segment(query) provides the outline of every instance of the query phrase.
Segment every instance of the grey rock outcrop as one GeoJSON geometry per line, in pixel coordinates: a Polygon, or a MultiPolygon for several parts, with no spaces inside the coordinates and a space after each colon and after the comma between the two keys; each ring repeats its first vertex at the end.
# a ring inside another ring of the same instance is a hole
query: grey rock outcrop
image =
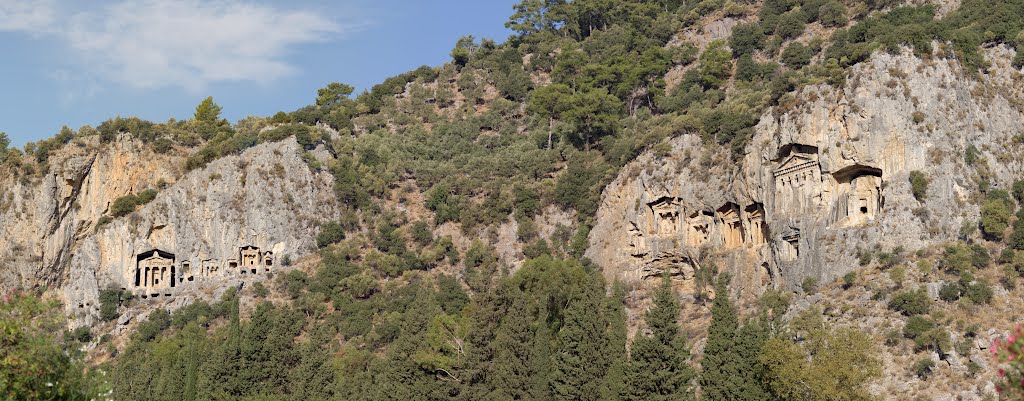
{"type": "Polygon", "coordinates": [[[698,135],[684,135],[670,140],[672,151],[664,157],[649,151],[630,163],[605,190],[586,256],[603,266],[607,278],[636,283],[669,270],[678,277],[684,292],[692,274],[711,258],[732,274],[734,292],[755,296],[771,286],[797,290],[806,278],[827,283],[858,267],[858,252],[890,250],[897,247],[910,251],[956,239],[963,221],[977,221],[979,211],[970,198],[982,179],[998,188],[1006,188],[1023,171],[1021,149],[1013,143],[1024,127],[1022,87],[1015,83],[1021,72],[1008,64],[1014,52],[1002,46],[988,51],[992,69],[975,80],[954,61],[942,59],[921,60],[908,53],[898,55],[879,53],[851,70],[846,85],[839,90],[825,85],[804,88],[790,108],[769,110],[762,117],[741,157],[732,158],[718,147],[704,146],[698,135]],[[915,199],[907,176],[914,170],[923,172],[929,181],[926,200],[915,199]],[[965,150],[973,146],[982,156],[972,167],[964,162],[965,150]]]}
{"type": "MultiPolygon", "coordinates": [[[[221,158],[204,168],[187,173],[175,184],[160,192],[154,200],[130,215],[114,221],[81,240],[70,256],[69,274],[63,288],[66,305],[73,316],[88,320],[96,310],[74,310],[89,305],[98,306],[97,295],[100,288],[115,287],[139,291],[142,272],[136,272],[137,260],[155,250],[168,253],[176,270],[169,278],[177,284],[175,292],[189,291],[191,295],[213,298],[217,290],[239,284],[249,268],[240,269],[246,255],[238,256],[241,247],[256,247],[262,255],[274,255],[278,260],[285,255],[296,256],[315,251],[315,239],[320,222],[338,215],[333,190],[333,179],[328,173],[312,171],[299,156],[302,148],[292,139],[281,142],[258,145],[240,155],[221,158]]],[[[256,262],[260,267],[258,274],[264,272],[262,259],[256,262]]],[[[181,306],[183,302],[171,302],[170,309],[181,306]]],[[[166,286],[155,293],[171,292],[166,286]]]]}

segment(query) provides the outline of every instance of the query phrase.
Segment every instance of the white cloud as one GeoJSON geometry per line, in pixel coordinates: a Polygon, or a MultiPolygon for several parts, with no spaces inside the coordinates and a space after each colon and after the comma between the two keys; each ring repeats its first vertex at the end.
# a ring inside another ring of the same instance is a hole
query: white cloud
{"type": "Polygon", "coordinates": [[[20,0],[0,0],[0,32],[8,31],[18,32],[41,33],[48,31],[52,25],[55,19],[55,9],[53,1],[49,0],[44,1],[20,0]]]}
{"type": "Polygon", "coordinates": [[[192,91],[198,91],[215,82],[238,82],[269,83],[298,70],[287,58],[294,46],[326,40],[357,27],[342,26],[319,13],[264,4],[246,4],[239,0],[121,1],[101,7],[63,0],[0,0],[0,32],[17,32],[52,38],[65,43],[75,56],[70,67],[83,76],[138,88],[182,87],[192,91]],[[94,7],[86,11],[71,11],[82,4],[94,7]]]}
{"type": "Polygon", "coordinates": [[[64,35],[71,47],[85,56],[84,62],[99,68],[100,75],[117,82],[140,88],[178,86],[197,91],[212,82],[236,81],[269,82],[295,71],[295,67],[287,62],[285,57],[292,46],[323,40],[342,31],[342,26],[314,12],[285,10],[266,5],[243,4],[237,1],[151,1],[122,2],[107,7],[98,12],[80,13],[72,17],[64,35]]]}

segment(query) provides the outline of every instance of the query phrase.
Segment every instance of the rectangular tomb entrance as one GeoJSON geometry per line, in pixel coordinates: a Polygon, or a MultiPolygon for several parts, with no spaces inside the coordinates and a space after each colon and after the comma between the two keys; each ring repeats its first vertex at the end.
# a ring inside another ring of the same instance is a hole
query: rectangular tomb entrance
{"type": "Polygon", "coordinates": [[[165,289],[174,288],[176,283],[176,270],[174,258],[174,254],[156,249],[136,255],[135,279],[134,282],[135,287],[145,288],[143,294],[147,292],[154,296],[158,296],[161,289],[165,289]]]}

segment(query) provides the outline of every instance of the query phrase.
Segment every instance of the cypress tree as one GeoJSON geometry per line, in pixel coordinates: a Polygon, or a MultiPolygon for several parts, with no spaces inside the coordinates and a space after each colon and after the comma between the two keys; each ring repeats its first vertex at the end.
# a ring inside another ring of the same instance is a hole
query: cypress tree
{"type": "Polygon", "coordinates": [[[548,311],[544,308],[538,313],[539,317],[533,340],[530,357],[530,382],[529,399],[536,401],[546,401],[554,399],[550,385],[553,368],[553,355],[555,351],[555,346],[548,311]]]}
{"type": "Polygon", "coordinates": [[[602,296],[601,291],[596,291],[593,285],[581,284],[582,289],[564,311],[563,324],[559,332],[559,349],[555,356],[551,385],[555,400],[599,400],[601,383],[606,369],[606,363],[603,355],[605,331],[606,325],[603,320],[601,300],[602,296]]]}
{"type": "Polygon", "coordinates": [[[601,399],[606,401],[619,400],[625,385],[625,373],[627,362],[626,349],[627,337],[626,316],[623,302],[625,291],[620,282],[616,282],[613,286],[612,295],[606,298],[605,307],[605,315],[607,320],[606,339],[604,354],[608,362],[608,369],[601,387],[601,399]]]}
{"type": "Polygon", "coordinates": [[[728,289],[729,275],[721,274],[716,282],[715,288],[716,292],[711,310],[712,318],[708,331],[707,343],[704,350],[700,380],[703,400],[714,401],[725,401],[740,400],[743,386],[743,358],[737,346],[737,339],[738,321],[737,312],[729,300],[728,289]]]}
{"type": "Polygon", "coordinates": [[[693,400],[693,395],[689,384],[694,376],[692,368],[685,362],[689,357],[689,351],[679,331],[677,320],[680,309],[672,291],[670,279],[666,276],[655,295],[654,305],[644,318],[651,335],[637,336],[633,343],[630,362],[627,370],[626,387],[623,396],[624,400],[693,400]]]}
{"type": "Polygon", "coordinates": [[[503,318],[497,332],[494,343],[495,355],[492,373],[488,379],[493,390],[493,399],[515,400],[528,399],[528,392],[530,388],[530,359],[534,334],[533,323],[532,303],[527,294],[517,290],[512,296],[513,300],[507,315],[503,318]]]}
{"type": "Polygon", "coordinates": [[[484,399],[491,391],[488,380],[492,370],[495,349],[493,344],[502,316],[506,315],[507,307],[504,285],[496,285],[486,292],[474,297],[470,307],[470,327],[466,342],[466,361],[459,394],[460,398],[468,401],[484,399]]]}
{"type": "Polygon", "coordinates": [[[750,319],[739,329],[736,340],[736,348],[742,361],[740,374],[741,380],[741,386],[738,391],[740,396],[739,400],[766,400],[770,398],[769,391],[765,380],[766,374],[766,368],[759,358],[762,349],[769,336],[767,325],[758,320],[750,319]]]}

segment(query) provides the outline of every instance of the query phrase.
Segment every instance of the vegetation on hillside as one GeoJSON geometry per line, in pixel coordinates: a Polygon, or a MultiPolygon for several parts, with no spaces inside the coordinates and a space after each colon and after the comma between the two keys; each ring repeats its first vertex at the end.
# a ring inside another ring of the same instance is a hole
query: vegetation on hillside
{"type": "MultiPolygon", "coordinates": [[[[188,171],[265,142],[295,138],[303,152],[322,147],[337,157],[324,166],[307,156],[311,168],[331,172],[344,215],[322,225],[317,241],[322,261],[315,271],[292,270],[255,290],[260,302],[250,318],[242,320],[234,291],[213,305],[198,301],[171,314],[158,310],[141,323],[122,352],[82,331],[67,336],[111,348],[110,380],[116,399],[693,399],[868,399],[865,384],[881,375],[873,339],[851,327],[827,325],[815,309],[788,323],[781,320],[787,304],[779,293],[767,292],[760,310],[741,315],[728,298],[728,277],[702,270],[700,288],[716,282],[704,359],[690,357],[688,339],[678,327],[679,302],[666,278],[632,343],[627,340],[623,289],[605,282],[595,267],[581,258],[603,186],[642,151],[677,135],[699,135],[710,149],[725,147],[740,155],[765,109],[794,107],[796,88],[811,84],[843,85],[847,69],[877,51],[897,51],[906,45],[922,57],[948,57],[984,74],[979,48],[992,44],[1023,45],[1024,2],[964,0],[960,9],[938,20],[932,6],[903,6],[896,0],[635,1],[621,0],[523,0],[506,25],[516,33],[503,43],[466,37],[455,43],[448,65],[421,68],[388,79],[353,97],[354,87],[334,82],[319,90],[313,105],[229,124],[212,98],[203,100],[191,120],[160,123],[119,117],[26,146],[24,152],[7,148],[6,136],[0,135],[0,158],[9,170],[27,180],[46,169],[52,155],[67,144],[132,137],[156,152],[180,154],[188,171]],[[494,226],[515,218],[526,263],[514,274],[501,264],[491,241],[494,226]],[[743,19],[729,38],[700,44],[679,40],[681,33],[723,15],[743,19]],[[540,239],[534,219],[550,206],[574,212],[578,221],[540,239]],[[413,192],[422,193],[430,218],[398,214],[386,206],[413,192]],[[461,252],[450,237],[434,238],[433,227],[453,223],[478,240],[461,252]],[[458,273],[453,276],[437,272],[440,265],[458,273]]],[[[885,341],[913,343],[914,351],[950,349],[940,312],[946,304],[983,305],[992,301],[989,249],[998,249],[1006,287],[1024,272],[1024,218],[1009,193],[985,190],[981,221],[965,224],[983,234],[943,248],[937,273],[949,279],[934,302],[918,286],[908,286],[903,250],[861,253],[865,267],[875,260],[897,287],[878,289],[876,298],[904,317],[907,325],[885,341]]],[[[15,353],[25,344],[41,348],[60,372],[79,372],[76,359],[58,351],[53,331],[37,330],[9,341],[15,353]]],[[[147,192],[114,201],[110,218],[126,215],[156,194],[147,192]]],[[[929,181],[922,171],[908,177],[916,200],[927,202],[929,181]]],[[[931,374],[930,360],[915,367],[919,378],[931,374]]],[[[803,289],[810,294],[826,282],[806,281],[803,289]]],[[[844,289],[856,288],[858,274],[844,279],[844,289]]],[[[115,319],[117,306],[107,306],[102,318],[115,319]]],[[[32,399],[39,383],[20,385],[32,399]]],[[[18,301],[16,309],[39,310],[34,304],[18,301]]],[[[1019,203],[1024,184],[1012,191],[1019,203]]]]}

